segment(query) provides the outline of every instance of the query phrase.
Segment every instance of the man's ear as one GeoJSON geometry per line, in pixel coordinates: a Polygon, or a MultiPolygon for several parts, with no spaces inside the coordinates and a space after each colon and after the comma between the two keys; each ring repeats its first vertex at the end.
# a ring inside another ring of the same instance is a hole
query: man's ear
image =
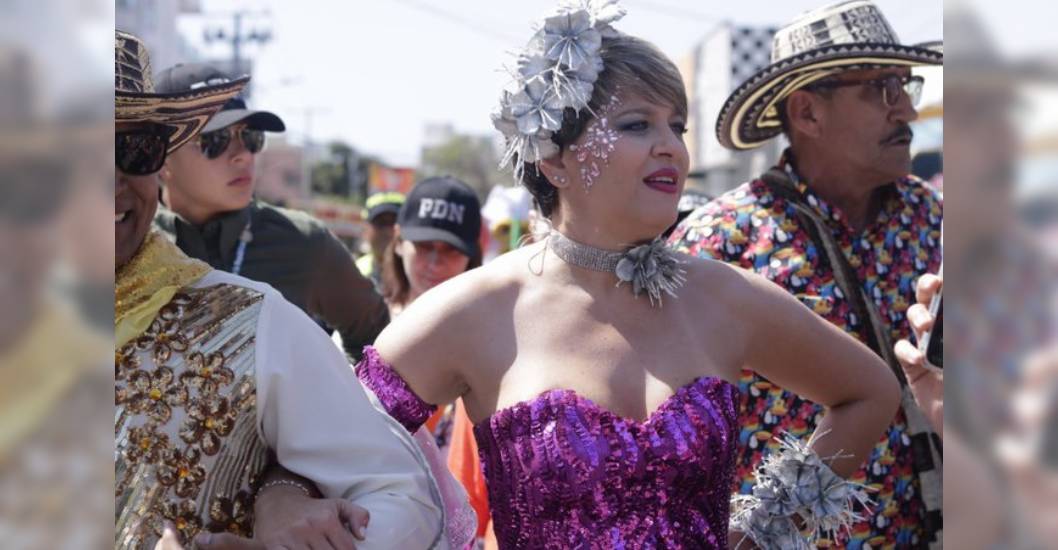
{"type": "Polygon", "coordinates": [[[786,100],[786,112],[789,125],[792,131],[814,138],[820,137],[822,130],[821,124],[825,117],[822,107],[822,98],[815,94],[806,90],[795,90],[786,100]]]}
{"type": "Polygon", "coordinates": [[[164,163],[162,168],[158,173],[160,179],[163,184],[168,184],[172,178],[172,174],[170,166],[170,160],[167,158],[164,163]]]}
{"type": "Polygon", "coordinates": [[[538,168],[553,186],[564,189],[569,187],[570,181],[567,164],[563,158],[564,154],[561,152],[538,162],[538,168]]]}

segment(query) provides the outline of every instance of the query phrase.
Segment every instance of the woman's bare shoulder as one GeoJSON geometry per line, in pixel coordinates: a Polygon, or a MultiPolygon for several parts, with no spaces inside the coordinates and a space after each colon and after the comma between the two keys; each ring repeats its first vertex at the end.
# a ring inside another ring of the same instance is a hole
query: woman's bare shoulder
{"type": "Polygon", "coordinates": [[[723,306],[733,315],[752,321],[754,316],[767,309],[767,305],[777,300],[788,300],[785,290],[762,276],[750,270],[726,263],[719,260],[685,257],[686,283],[691,300],[702,306],[723,306]]]}
{"type": "Polygon", "coordinates": [[[731,292],[741,293],[746,291],[748,287],[752,286],[752,281],[759,277],[751,271],[717,260],[683,255],[684,265],[687,281],[689,287],[704,291],[717,298],[721,298],[731,292]]]}

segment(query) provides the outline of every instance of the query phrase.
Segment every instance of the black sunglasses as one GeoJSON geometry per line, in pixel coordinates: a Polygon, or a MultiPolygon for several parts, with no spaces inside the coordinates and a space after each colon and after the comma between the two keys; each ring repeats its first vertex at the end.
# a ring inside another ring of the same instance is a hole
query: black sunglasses
{"type": "Polygon", "coordinates": [[[869,85],[881,90],[884,103],[889,107],[895,107],[899,101],[901,92],[906,93],[910,99],[912,107],[916,107],[921,99],[921,95],[925,78],[919,75],[911,76],[890,75],[881,78],[866,80],[851,80],[847,81],[837,80],[825,80],[808,86],[809,89],[837,88],[850,86],[869,85]]]}
{"type": "MultiPolygon", "coordinates": [[[[234,127],[230,126],[222,129],[200,134],[198,140],[202,152],[208,159],[216,159],[226,152],[233,140],[234,127]]],[[[254,155],[263,149],[265,141],[264,131],[243,126],[238,132],[239,138],[248,152],[254,155]]]]}
{"type": "Polygon", "coordinates": [[[152,126],[126,131],[116,132],[115,150],[116,158],[116,166],[119,171],[131,175],[148,175],[160,171],[166,159],[169,137],[174,129],[162,126],[152,126]]]}

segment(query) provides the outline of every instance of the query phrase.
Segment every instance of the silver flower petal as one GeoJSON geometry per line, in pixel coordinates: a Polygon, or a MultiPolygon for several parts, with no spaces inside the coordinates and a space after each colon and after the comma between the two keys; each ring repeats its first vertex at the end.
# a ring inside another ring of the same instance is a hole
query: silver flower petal
{"type": "Polygon", "coordinates": [[[594,21],[598,25],[608,25],[620,19],[626,15],[626,10],[618,4],[618,0],[590,0],[588,3],[588,10],[592,12],[594,21]]]}
{"type": "Polygon", "coordinates": [[[561,127],[562,114],[560,98],[554,97],[551,87],[538,78],[528,82],[522,90],[511,97],[510,106],[511,114],[516,120],[519,132],[528,135],[536,134],[542,129],[554,131],[561,127]]]}
{"type": "Polygon", "coordinates": [[[583,10],[577,10],[550,17],[545,22],[543,29],[543,51],[545,56],[575,70],[587,62],[590,58],[596,55],[601,45],[602,37],[598,31],[593,28],[590,14],[583,10]]]}
{"type": "Polygon", "coordinates": [[[518,132],[517,124],[515,120],[505,118],[499,113],[494,113],[491,117],[493,124],[493,126],[505,136],[509,137],[518,132]]]}
{"type": "Polygon", "coordinates": [[[592,27],[592,22],[591,15],[585,9],[572,9],[567,7],[559,9],[559,13],[545,19],[542,30],[545,35],[553,35],[561,37],[574,37],[586,31],[592,27]]]}
{"type": "Polygon", "coordinates": [[[615,269],[615,273],[619,279],[624,282],[629,282],[634,279],[636,266],[634,260],[633,260],[626,256],[619,261],[615,269]]]}
{"type": "Polygon", "coordinates": [[[554,66],[553,61],[541,55],[523,55],[518,58],[517,64],[518,68],[518,72],[526,82],[540,78],[545,80],[545,83],[549,78],[549,72],[553,70],[554,66]]]}
{"type": "Polygon", "coordinates": [[[862,486],[840,478],[804,443],[787,434],[780,442],[780,452],[769,455],[756,470],[757,481],[751,495],[738,495],[732,498],[732,528],[746,532],[761,548],[813,548],[820,535],[833,538],[838,531],[848,528],[863,517],[852,511],[853,503],[868,506],[868,499],[862,486]],[[788,531],[783,527],[784,522],[791,522],[795,516],[804,521],[804,529],[788,531]]]}
{"type": "Polygon", "coordinates": [[[643,262],[641,270],[643,278],[649,279],[655,277],[658,273],[658,262],[653,256],[647,256],[643,262]]]}

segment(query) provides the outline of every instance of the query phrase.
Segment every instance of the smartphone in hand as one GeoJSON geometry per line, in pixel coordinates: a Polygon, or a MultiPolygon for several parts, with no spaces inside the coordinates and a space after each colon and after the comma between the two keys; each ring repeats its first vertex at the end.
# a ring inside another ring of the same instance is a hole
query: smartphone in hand
{"type": "Polygon", "coordinates": [[[930,331],[924,332],[919,343],[919,349],[925,353],[927,365],[939,369],[943,369],[943,306],[942,293],[938,292],[932,299],[929,307],[929,311],[934,320],[934,324],[930,331]]]}

